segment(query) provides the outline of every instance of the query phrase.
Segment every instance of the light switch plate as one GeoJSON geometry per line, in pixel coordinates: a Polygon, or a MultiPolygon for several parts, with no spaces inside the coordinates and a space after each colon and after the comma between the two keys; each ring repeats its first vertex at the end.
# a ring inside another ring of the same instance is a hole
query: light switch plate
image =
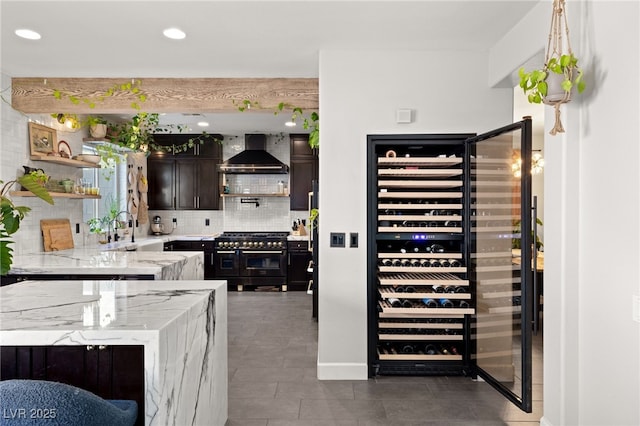
{"type": "Polygon", "coordinates": [[[345,233],[332,233],[334,232],[330,233],[330,247],[340,247],[344,248],[345,246],[345,233]]]}

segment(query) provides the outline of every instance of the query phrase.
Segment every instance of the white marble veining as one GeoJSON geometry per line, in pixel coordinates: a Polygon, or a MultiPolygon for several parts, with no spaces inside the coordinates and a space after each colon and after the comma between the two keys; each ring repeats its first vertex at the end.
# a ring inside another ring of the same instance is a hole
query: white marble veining
{"type": "Polygon", "coordinates": [[[12,267],[9,273],[16,275],[55,275],[62,274],[85,275],[151,275],[158,280],[199,280],[204,279],[204,252],[158,252],[116,251],[98,251],[97,249],[77,248],[73,249],[51,252],[18,255],[14,257],[12,267]]]}
{"type": "Polygon", "coordinates": [[[0,345],[14,346],[85,345],[144,345],[145,391],[145,424],[150,425],[224,425],[228,414],[227,377],[227,310],[226,281],[181,281],[178,286],[175,281],[26,281],[0,288],[0,345]]]}

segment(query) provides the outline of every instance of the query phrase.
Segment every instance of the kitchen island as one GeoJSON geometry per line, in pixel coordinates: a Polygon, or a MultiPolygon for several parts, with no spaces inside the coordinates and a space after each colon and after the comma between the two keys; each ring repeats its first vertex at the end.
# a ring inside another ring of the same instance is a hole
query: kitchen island
{"type": "Polygon", "coordinates": [[[204,280],[204,252],[102,251],[92,248],[78,248],[66,250],[17,255],[13,259],[13,263],[8,275],[15,277],[34,279],[48,279],[52,278],[63,279],[113,279],[192,280],[204,280]]]}
{"type": "MultiPolygon", "coordinates": [[[[154,425],[168,424],[223,425],[227,418],[227,301],[225,281],[183,281],[177,286],[175,281],[24,281],[0,288],[0,345],[3,351],[2,374],[0,379],[27,378],[38,374],[32,364],[18,366],[24,359],[25,351],[41,348],[72,347],[89,354],[113,348],[137,346],[142,348],[143,358],[141,377],[143,399],[139,403],[139,424],[154,425]],[[12,349],[19,354],[12,364],[9,355],[12,349]]],[[[120,372],[114,367],[112,384],[116,382],[120,372]]],[[[68,369],[77,373],[77,365],[68,365],[68,369]]],[[[60,365],[47,365],[43,368],[60,369],[60,365]]]]}

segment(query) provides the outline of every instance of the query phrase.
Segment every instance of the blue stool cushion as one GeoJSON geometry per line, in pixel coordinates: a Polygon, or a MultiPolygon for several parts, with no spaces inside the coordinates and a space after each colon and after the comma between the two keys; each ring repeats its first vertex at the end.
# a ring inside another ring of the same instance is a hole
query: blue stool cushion
{"type": "Polygon", "coordinates": [[[15,426],[31,425],[48,426],[61,425],[68,426],[102,426],[106,425],[119,426],[133,426],[137,417],[137,402],[127,400],[105,400],[88,391],[69,385],[56,382],[36,380],[7,380],[0,382],[0,426],[15,426]]]}

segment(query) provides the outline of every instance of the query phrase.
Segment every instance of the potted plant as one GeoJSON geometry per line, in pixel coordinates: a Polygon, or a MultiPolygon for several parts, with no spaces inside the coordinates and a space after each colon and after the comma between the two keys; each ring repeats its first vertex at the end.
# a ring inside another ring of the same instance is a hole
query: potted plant
{"type": "Polygon", "coordinates": [[[53,205],[53,199],[43,185],[49,177],[41,171],[35,171],[4,183],[0,179],[0,184],[3,184],[0,190],[0,232],[0,275],[6,275],[10,269],[12,262],[12,256],[13,250],[10,245],[13,243],[12,237],[19,229],[20,223],[31,209],[26,206],[16,206],[9,197],[9,192],[15,183],[19,184],[24,188],[48,203],[53,205]]]}
{"type": "Polygon", "coordinates": [[[542,69],[538,69],[527,72],[521,67],[519,71],[519,76],[520,80],[519,85],[527,96],[529,102],[539,104],[543,102],[550,104],[563,101],[567,103],[570,99],[574,86],[580,94],[585,90],[585,83],[583,79],[583,73],[578,64],[578,59],[572,54],[565,54],[558,57],[552,57],[545,64],[542,69]]]}
{"type": "Polygon", "coordinates": [[[107,122],[104,118],[97,116],[89,116],[87,119],[87,123],[89,127],[90,134],[93,138],[100,139],[105,138],[107,134],[107,122]]]}

